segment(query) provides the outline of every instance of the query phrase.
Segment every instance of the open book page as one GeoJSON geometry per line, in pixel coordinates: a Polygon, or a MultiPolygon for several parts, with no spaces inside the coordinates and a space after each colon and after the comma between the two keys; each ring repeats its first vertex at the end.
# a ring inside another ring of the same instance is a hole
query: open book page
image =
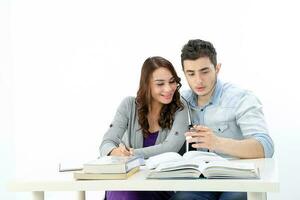
{"type": "Polygon", "coordinates": [[[202,173],[202,170],[206,164],[204,161],[187,160],[183,159],[179,161],[169,162],[167,162],[159,164],[158,167],[153,170],[152,169],[147,177],[147,178],[152,179],[165,179],[172,178],[176,179],[181,178],[186,178],[190,179],[191,178],[195,179],[199,178],[202,173]]]}
{"type": "Polygon", "coordinates": [[[163,163],[168,162],[178,161],[183,159],[182,156],[175,152],[167,152],[154,156],[150,157],[147,161],[146,159],[146,165],[148,169],[152,169],[156,168],[159,164],[163,163]]]}
{"type": "Polygon", "coordinates": [[[259,178],[259,170],[255,165],[254,163],[247,163],[229,162],[215,161],[217,162],[207,163],[203,170],[202,171],[203,175],[208,178],[242,178],[246,179],[251,178],[259,178]]]}
{"type": "Polygon", "coordinates": [[[157,171],[165,171],[174,170],[185,169],[189,168],[196,169],[198,170],[201,163],[200,162],[196,162],[191,160],[179,160],[181,161],[168,162],[162,163],[157,166],[154,170],[157,171]]]}
{"type": "Polygon", "coordinates": [[[155,156],[150,157],[146,162],[146,165],[148,169],[155,169],[159,165],[163,163],[166,163],[178,161],[185,161],[183,160],[190,162],[190,161],[195,162],[203,162],[222,161],[227,161],[226,159],[216,154],[211,152],[195,151],[190,151],[188,152],[187,152],[182,156],[177,153],[173,152],[169,152],[160,154],[155,156]]]}
{"type": "Polygon", "coordinates": [[[226,161],[228,160],[220,156],[215,153],[211,152],[197,151],[189,151],[184,154],[183,157],[186,160],[197,160],[206,162],[219,161],[226,161]]]}

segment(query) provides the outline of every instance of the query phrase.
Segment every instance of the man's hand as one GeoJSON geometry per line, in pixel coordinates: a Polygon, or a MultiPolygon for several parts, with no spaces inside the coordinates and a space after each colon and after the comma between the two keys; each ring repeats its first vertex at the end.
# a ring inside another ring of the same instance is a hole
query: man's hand
{"type": "Polygon", "coordinates": [[[187,142],[192,143],[192,147],[197,148],[206,148],[210,150],[210,151],[215,150],[216,150],[217,147],[219,142],[219,137],[216,136],[210,128],[204,126],[198,125],[197,125],[193,127],[195,131],[191,132],[186,132],[185,135],[187,138],[187,142]]]}

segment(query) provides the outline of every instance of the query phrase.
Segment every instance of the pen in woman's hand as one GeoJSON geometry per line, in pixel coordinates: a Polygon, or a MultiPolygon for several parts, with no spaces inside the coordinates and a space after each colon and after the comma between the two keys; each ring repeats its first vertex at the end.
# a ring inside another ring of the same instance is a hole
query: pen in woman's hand
{"type": "Polygon", "coordinates": [[[120,138],[119,139],[119,146],[123,146],[126,150],[130,152],[130,150],[120,138]]]}

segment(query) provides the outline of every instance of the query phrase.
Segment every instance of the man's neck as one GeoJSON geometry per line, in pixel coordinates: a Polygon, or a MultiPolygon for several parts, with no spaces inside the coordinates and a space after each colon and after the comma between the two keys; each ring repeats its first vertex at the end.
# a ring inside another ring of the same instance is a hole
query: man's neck
{"type": "Polygon", "coordinates": [[[208,96],[209,95],[204,96],[201,96],[200,99],[198,95],[198,103],[197,101],[198,106],[201,106],[199,107],[206,105],[209,101],[211,97],[211,95],[208,96]]]}
{"type": "Polygon", "coordinates": [[[199,107],[206,105],[211,99],[213,95],[216,88],[215,86],[212,91],[210,93],[203,96],[199,96],[198,94],[197,98],[197,102],[198,106],[201,106],[199,107]]]}

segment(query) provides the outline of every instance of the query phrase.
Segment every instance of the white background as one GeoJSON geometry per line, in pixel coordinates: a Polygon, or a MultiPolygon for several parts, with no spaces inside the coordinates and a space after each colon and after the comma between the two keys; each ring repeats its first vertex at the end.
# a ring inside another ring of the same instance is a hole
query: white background
{"type": "MultiPolygon", "coordinates": [[[[158,0],[144,1],[54,0],[50,1],[40,0],[0,0],[0,93],[0,155],[1,160],[0,171],[0,199],[30,199],[30,194],[24,193],[15,195],[5,191],[6,181],[12,178],[19,178],[42,174],[50,176],[57,170],[58,163],[63,160],[87,160],[98,156],[98,147],[118,105],[125,96],[136,94],[141,66],[146,57],[158,55],[165,57],[173,63],[183,80],[183,88],[188,88],[181,71],[180,58],[181,47],[190,39],[198,38],[211,41],[216,47],[218,54],[218,61],[222,63],[220,78],[226,81],[230,81],[255,92],[262,102],[270,131],[275,143],[275,156],[279,162],[280,174],[280,193],[269,193],[270,200],[300,199],[298,183],[299,177],[298,170],[300,166],[298,156],[300,151],[298,122],[299,110],[299,41],[299,5],[294,1],[192,1],[158,0]]],[[[63,193],[49,193],[49,199],[62,198],[63,193]]]]}

